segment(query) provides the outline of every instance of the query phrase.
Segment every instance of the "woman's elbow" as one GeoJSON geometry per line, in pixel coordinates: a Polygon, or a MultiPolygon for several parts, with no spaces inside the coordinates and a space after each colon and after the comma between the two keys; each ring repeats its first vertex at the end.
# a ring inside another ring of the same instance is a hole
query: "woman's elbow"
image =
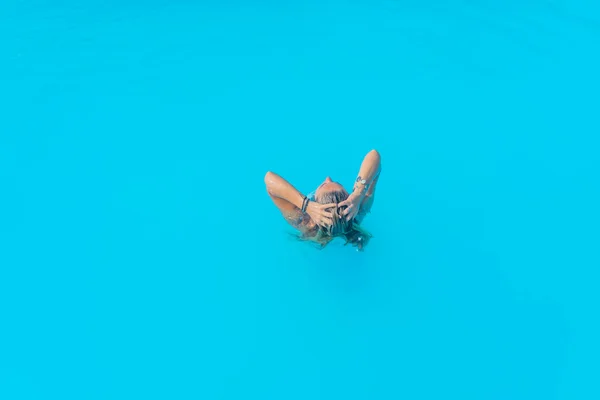
{"type": "Polygon", "coordinates": [[[268,171],[265,175],[264,180],[266,187],[268,193],[270,194],[273,183],[273,178],[275,174],[270,171],[268,171]]]}
{"type": "Polygon", "coordinates": [[[375,160],[380,161],[381,157],[379,153],[375,148],[368,153],[368,156],[372,157],[375,160]]]}

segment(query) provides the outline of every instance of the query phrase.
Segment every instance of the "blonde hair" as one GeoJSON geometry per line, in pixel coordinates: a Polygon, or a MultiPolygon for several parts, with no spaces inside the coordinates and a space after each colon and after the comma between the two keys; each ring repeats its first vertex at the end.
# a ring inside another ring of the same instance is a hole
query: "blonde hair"
{"type": "Polygon", "coordinates": [[[353,246],[357,247],[359,251],[362,251],[369,241],[372,235],[361,227],[357,222],[353,220],[347,221],[345,216],[341,215],[347,206],[338,207],[337,205],[345,200],[349,197],[348,193],[344,189],[340,190],[332,191],[321,193],[315,197],[315,201],[321,204],[326,204],[335,203],[336,207],[332,211],[332,224],[327,229],[317,226],[311,231],[304,234],[299,238],[302,240],[310,240],[317,243],[321,249],[323,248],[336,237],[344,237],[346,241],[345,245],[351,244],[353,246]]]}

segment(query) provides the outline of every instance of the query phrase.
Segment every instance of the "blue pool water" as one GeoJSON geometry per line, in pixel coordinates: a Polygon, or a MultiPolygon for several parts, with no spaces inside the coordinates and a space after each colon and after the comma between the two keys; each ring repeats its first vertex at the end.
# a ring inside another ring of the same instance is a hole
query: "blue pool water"
{"type": "Polygon", "coordinates": [[[599,172],[600,7],[596,1],[337,1],[301,2],[249,1],[3,1],[0,12],[0,399],[599,399],[599,172]],[[263,176],[268,169],[283,175],[304,193],[313,190],[327,174],[349,187],[366,151],[379,149],[384,164],[376,201],[365,225],[375,236],[363,254],[335,242],[322,252],[297,242],[264,191],[263,176]]]}

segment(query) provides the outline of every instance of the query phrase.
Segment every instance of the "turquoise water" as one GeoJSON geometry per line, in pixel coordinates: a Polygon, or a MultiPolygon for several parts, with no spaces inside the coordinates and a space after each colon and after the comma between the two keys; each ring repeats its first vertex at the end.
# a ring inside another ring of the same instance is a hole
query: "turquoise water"
{"type": "Polygon", "coordinates": [[[598,380],[599,191],[598,178],[600,7],[594,1],[324,1],[320,2],[10,1],[0,4],[0,206],[0,399],[600,399],[598,380]],[[374,147],[382,153],[383,170],[373,211],[364,224],[376,236],[363,254],[336,242],[321,252],[290,239],[290,231],[266,195],[262,178],[268,169],[283,175],[304,192],[312,191],[328,175],[349,187],[365,153],[374,147]]]}

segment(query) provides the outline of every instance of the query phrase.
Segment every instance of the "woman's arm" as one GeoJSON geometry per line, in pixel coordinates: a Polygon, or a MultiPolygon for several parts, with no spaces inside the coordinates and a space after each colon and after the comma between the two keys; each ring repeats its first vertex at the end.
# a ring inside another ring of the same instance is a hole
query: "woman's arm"
{"type": "Polygon", "coordinates": [[[354,185],[353,191],[348,198],[348,199],[340,204],[348,207],[343,211],[348,220],[355,218],[359,224],[368,212],[369,212],[374,200],[374,193],[381,169],[381,157],[377,150],[371,150],[364,158],[354,185]]]}
{"type": "Polygon", "coordinates": [[[325,226],[332,223],[332,214],[328,209],[336,204],[330,204],[326,205],[313,202],[309,202],[304,215],[301,209],[305,197],[294,187],[282,177],[272,172],[268,172],[265,176],[265,183],[269,194],[272,200],[282,213],[285,219],[294,227],[301,230],[307,227],[311,219],[318,225],[325,226]]]}
{"type": "Polygon", "coordinates": [[[359,211],[355,218],[355,221],[360,224],[367,214],[369,213],[374,201],[374,195],[377,182],[379,177],[377,176],[373,181],[371,186],[364,197],[360,206],[359,211]]]}
{"type": "Polygon", "coordinates": [[[376,182],[381,170],[381,157],[377,150],[371,150],[364,158],[354,185],[354,193],[358,192],[365,195],[373,194],[375,188],[376,182]]]}

